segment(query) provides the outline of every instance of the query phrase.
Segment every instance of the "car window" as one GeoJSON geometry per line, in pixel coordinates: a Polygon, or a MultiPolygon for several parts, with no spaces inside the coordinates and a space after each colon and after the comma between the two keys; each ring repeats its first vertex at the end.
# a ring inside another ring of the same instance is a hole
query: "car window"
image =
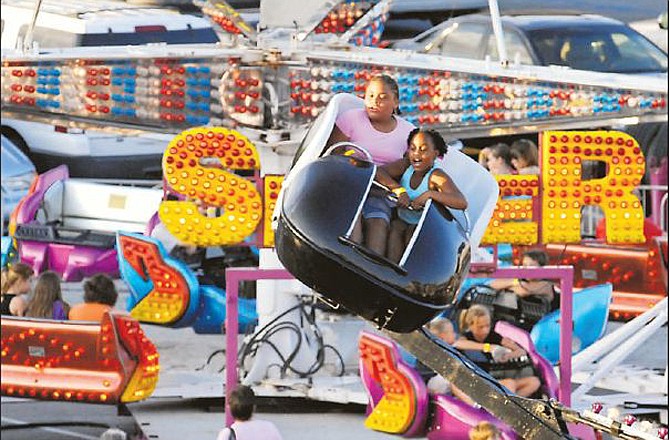
{"type": "MultiPolygon", "coordinates": [[[[504,32],[504,39],[508,57],[510,61],[515,61],[517,56],[520,64],[532,65],[534,62],[520,35],[513,30],[505,29],[504,32]]],[[[487,41],[485,56],[489,55],[492,60],[497,61],[499,58],[495,34],[490,33],[487,41]]]]}
{"type": "Polygon", "coordinates": [[[653,69],[656,64],[655,61],[660,65],[665,65],[665,70],[667,70],[667,56],[658,53],[647,41],[642,38],[630,38],[636,34],[612,33],[612,40],[617,48],[619,53],[620,59],[619,63],[624,62],[633,62],[638,63],[642,66],[646,65],[653,69]],[[649,50],[644,50],[648,48],[649,50]]]}
{"type": "Polygon", "coordinates": [[[543,65],[551,64],[568,66],[575,69],[619,73],[638,73],[667,71],[667,55],[639,34],[624,26],[602,26],[578,27],[572,26],[565,29],[546,29],[529,31],[527,36],[540,60],[543,65]]]}
{"type": "Polygon", "coordinates": [[[461,58],[479,58],[481,51],[481,42],[487,31],[485,24],[475,23],[459,23],[442,41],[439,46],[439,51],[446,56],[461,58]]]}

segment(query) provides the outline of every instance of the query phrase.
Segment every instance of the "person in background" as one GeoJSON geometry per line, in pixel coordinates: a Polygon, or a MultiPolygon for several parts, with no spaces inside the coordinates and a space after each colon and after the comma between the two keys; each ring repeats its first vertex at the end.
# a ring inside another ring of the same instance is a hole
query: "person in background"
{"type": "Polygon", "coordinates": [[[230,427],[222,429],[218,435],[217,440],[253,440],[257,439],[270,440],[282,440],[281,435],[275,425],[271,422],[263,420],[252,419],[254,408],[254,403],[255,395],[252,389],[248,386],[240,385],[232,392],[228,403],[232,415],[235,421],[230,427]]]}
{"type": "MultiPolygon", "coordinates": [[[[396,81],[389,75],[381,74],[372,77],[368,82],[365,92],[365,108],[346,111],[339,116],[328,141],[327,145],[348,141],[352,142],[366,149],[377,166],[395,167],[404,170],[409,166],[409,161],[404,156],[407,149],[407,138],[414,125],[399,116],[399,90],[396,81]]],[[[391,222],[393,203],[388,200],[385,194],[376,194],[370,193],[363,207],[362,218],[357,219],[350,237],[356,243],[364,243],[366,247],[382,256],[386,254],[389,226],[391,222]]],[[[409,202],[406,194],[397,193],[399,199],[409,202]]]]}
{"type": "Polygon", "coordinates": [[[38,278],[33,291],[33,296],[26,308],[25,315],[27,317],[61,320],[67,320],[70,307],[62,298],[60,277],[54,271],[44,271],[38,278]]]}
{"type": "Polygon", "coordinates": [[[485,147],[479,151],[478,158],[478,163],[486,169],[490,171],[488,165],[489,156],[491,152],[491,148],[489,147],[485,147]]]}
{"type": "Polygon", "coordinates": [[[540,175],[540,169],[538,163],[538,147],[533,141],[526,139],[520,139],[513,142],[510,148],[512,157],[511,162],[513,166],[520,175],[540,175]]]}
{"type": "MultiPolygon", "coordinates": [[[[428,391],[433,394],[451,394],[458,399],[471,405],[476,403],[459,389],[451,384],[447,379],[440,375],[433,372],[433,375],[427,380],[426,385],[428,391]]],[[[440,317],[433,320],[427,326],[430,332],[448,345],[452,345],[456,342],[457,336],[452,321],[447,318],[440,317]]]]}
{"type": "Polygon", "coordinates": [[[488,155],[488,159],[487,163],[489,171],[494,175],[502,175],[517,174],[512,164],[512,154],[509,146],[503,143],[499,143],[490,147],[490,152],[488,155]]]}
{"type": "Polygon", "coordinates": [[[105,274],[96,274],[84,282],[84,303],[74,305],[70,310],[69,315],[70,320],[96,321],[100,322],[105,313],[113,309],[116,303],[118,296],[113,280],[105,274]]]}
{"type": "MultiPolygon", "coordinates": [[[[448,345],[452,345],[456,340],[456,334],[452,322],[446,318],[437,318],[427,324],[427,327],[430,332],[448,345]]],[[[429,392],[433,394],[452,394],[453,388],[450,382],[442,376],[430,370],[431,375],[426,382],[426,386],[429,392]]]]}
{"type": "Polygon", "coordinates": [[[34,273],[33,269],[29,266],[19,262],[2,271],[1,291],[2,297],[0,304],[0,314],[5,315],[23,316],[28,302],[27,297],[31,289],[30,281],[34,273]]]}
{"type": "MultiPolygon", "coordinates": [[[[544,297],[550,303],[554,302],[555,290],[555,286],[553,282],[549,280],[508,279],[497,279],[492,281],[489,285],[496,290],[506,289],[515,293],[520,297],[526,297],[531,296],[544,297]]],[[[543,250],[530,250],[523,253],[522,267],[542,267],[548,264],[548,255],[543,250]]]]}
{"type": "Polygon", "coordinates": [[[469,436],[469,440],[500,440],[502,435],[500,430],[494,425],[489,422],[480,422],[470,429],[468,434],[469,436]]]}
{"type": "Polygon", "coordinates": [[[496,371],[490,368],[494,361],[502,363],[527,355],[526,351],[513,341],[494,332],[492,328],[492,321],[490,312],[486,307],[477,304],[470,307],[462,317],[461,327],[466,330],[454,344],[458,350],[469,350],[464,353],[483,369],[487,371],[503,385],[513,392],[522,397],[528,397],[534,394],[540,387],[541,383],[531,367],[524,367],[520,369],[513,369],[496,371]],[[485,360],[475,359],[476,352],[482,352],[485,360]],[[498,354],[499,347],[505,348],[504,353],[498,354]],[[477,344],[477,348],[473,350],[472,343],[477,344]]]}

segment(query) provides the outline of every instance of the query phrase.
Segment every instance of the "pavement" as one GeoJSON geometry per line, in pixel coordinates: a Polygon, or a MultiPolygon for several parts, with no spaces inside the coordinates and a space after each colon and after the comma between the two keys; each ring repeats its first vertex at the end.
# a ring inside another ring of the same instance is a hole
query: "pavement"
{"type": "MultiPolygon", "coordinates": [[[[191,328],[175,329],[142,324],[144,331],[156,346],[160,355],[161,375],[153,398],[119,409],[109,406],[58,402],[44,402],[2,397],[2,440],[67,439],[96,439],[108,427],[118,427],[128,433],[130,438],[161,439],[215,439],[218,432],[224,425],[223,400],[223,356],[215,354],[207,364],[207,360],[213,353],[225,347],[224,335],[198,335],[191,328]]],[[[347,438],[366,440],[395,438],[393,436],[369,430],[364,425],[364,405],[353,403],[344,405],[305,399],[302,393],[294,391],[295,398],[285,397],[291,394],[291,389],[277,396],[263,398],[255,416],[275,423],[285,439],[314,439],[325,440],[347,438]]],[[[627,362],[648,368],[666,369],[668,356],[668,328],[666,323],[654,336],[653,340],[642,345],[629,355],[627,362]]],[[[64,299],[71,304],[84,301],[80,283],[65,283],[63,287],[64,299]]],[[[120,294],[118,305],[124,305],[128,294],[126,287],[121,281],[117,281],[120,294]]],[[[623,324],[608,323],[608,333],[623,324]]],[[[257,394],[270,396],[261,389],[257,394]]]]}

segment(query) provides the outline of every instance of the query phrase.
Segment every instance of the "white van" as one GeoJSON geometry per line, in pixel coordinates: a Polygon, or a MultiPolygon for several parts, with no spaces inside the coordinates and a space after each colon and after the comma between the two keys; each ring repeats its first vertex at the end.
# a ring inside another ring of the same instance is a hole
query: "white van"
{"type": "MultiPolygon", "coordinates": [[[[134,6],[121,1],[105,0],[42,0],[41,5],[32,34],[32,41],[38,44],[38,48],[63,48],[83,46],[96,46],[141,45],[153,43],[180,44],[215,43],[220,41],[209,19],[181,13],[175,10],[134,6]]],[[[28,35],[35,10],[36,0],[2,0],[1,8],[2,34],[2,48],[20,49],[28,35]]]]}

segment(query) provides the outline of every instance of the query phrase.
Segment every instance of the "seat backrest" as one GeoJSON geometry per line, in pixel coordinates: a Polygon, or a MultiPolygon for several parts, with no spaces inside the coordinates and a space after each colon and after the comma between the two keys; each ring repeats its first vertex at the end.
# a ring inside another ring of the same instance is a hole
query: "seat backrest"
{"type": "Polygon", "coordinates": [[[283,184],[285,187],[290,180],[290,174],[296,174],[303,167],[320,156],[331,134],[336,122],[337,118],[343,113],[350,110],[364,107],[364,101],[356,96],[346,93],[340,93],[333,96],[324,110],[313,123],[307,132],[301,144],[301,154],[297,162],[295,163],[283,184]]]}
{"type": "Polygon", "coordinates": [[[294,176],[296,176],[302,168],[319,157],[323,151],[335,125],[338,116],[347,111],[357,108],[363,108],[364,104],[363,100],[351,94],[345,93],[338,93],[331,98],[327,106],[312,124],[306,133],[297,152],[299,156],[285,176],[273,216],[273,224],[277,221],[280,213],[284,191],[289,187],[294,176]]]}
{"type": "Polygon", "coordinates": [[[127,187],[74,180],[69,179],[64,181],[64,186],[62,210],[63,224],[67,226],[88,229],[104,230],[131,229],[142,233],[147,223],[158,209],[162,196],[162,191],[158,189],[127,187]],[[129,229],[126,224],[137,226],[129,229]]]}
{"type": "Polygon", "coordinates": [[[497,182],[491,174],[478,163],[460,151],[451,147],[444,158],[438,159],[437,163],[449,175],[468,201],[467,211],[470,222],[470,243],[473,249],[478,247],[488,225],[497,201],[499,190],[497,182]]]}
{"type": "Polygon", "coordinates": [[[62,216],[64,187],[64,181],[60,180],[53,183],[44,193],[43,199],[40,208],[37,213],[36,218],[37,222],[45,224],[50,222],[62,220],[62,216]]]}

